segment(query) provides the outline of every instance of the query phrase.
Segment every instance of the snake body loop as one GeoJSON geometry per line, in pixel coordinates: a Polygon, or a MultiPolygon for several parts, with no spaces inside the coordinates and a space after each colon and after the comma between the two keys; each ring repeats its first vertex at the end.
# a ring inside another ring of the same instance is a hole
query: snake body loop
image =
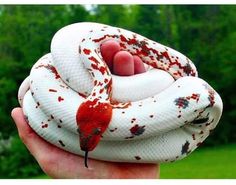
{"type": "Polygon", "coordinates": [[[189,154],[201,144],[216,126],[222,114],[222,100],[215,90],[203,80],[197,77],[197,70],[193,63],[184,55],[172,49],[132,32],[123,29],[96,23],[76,23],[63,28],[56,33],[52,40],[50,53],[44,56],[35,63],[29,75],[20,87],[18,96],[25,115],[31,127],[42,137],[49,142],[65,150],[82,156],[85,151],[91,151],[89,155],[92,158],[108,161],[148,163],[172,162],[181,159],[189,154]],[[143,61],[152,68],[145,73],[128,77],[120,77],[111,74],[101,55],[100,47],[103,42],[112,39],[117,41],[122,49],[140,57],[143,61]]]}

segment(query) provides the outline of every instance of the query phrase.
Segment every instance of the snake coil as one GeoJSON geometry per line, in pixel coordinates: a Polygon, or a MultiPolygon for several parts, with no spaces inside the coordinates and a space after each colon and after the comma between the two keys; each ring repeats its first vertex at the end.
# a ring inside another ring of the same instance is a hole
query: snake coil
{"type": "Polygon", "coordinates": [[[18,98],[30,126],[43,138],[49,142],[67,151],[80,155],[90,150],[89,157],[107,161],[149,163],[171,162],[181,159],[189,154],[199,146],[216,126],[222,114],[222,100],[215,90],[205,81],[197,77],[197,70],[193,63],[184,55],[170,48],[130,31],[102,24],[85,22],[73,24],[63,28],[56,33],[51,42],[51,53],[47,54],[38,60],[32,68],[30,74],[24,81],[19,89],[18,98]],[[145,73],[127,77],[121,77],[111,74],[107,66],[101,57],[100,46],[103,42],[112,39],[117,41],[122,49],[140,57],[151,69],[145,73]]]}

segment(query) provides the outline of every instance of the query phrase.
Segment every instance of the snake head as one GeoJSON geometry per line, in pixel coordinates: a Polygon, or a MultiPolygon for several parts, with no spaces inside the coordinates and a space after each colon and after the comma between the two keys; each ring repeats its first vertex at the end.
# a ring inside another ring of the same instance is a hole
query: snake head
{"type": "Polygon", "coordinates": [[[76,119],[78,127],[78,131],[80,138],[80,146],[81,150],[86,151],[86,152],[91,151],[96,147],[100,140],[103,133],[104,133],[108,126],[110,122],[112,115],[112,106],[108,103],[98,102],[100,101],[96,100],[91,101],[89,100],[81,104],[77,112],[76,119]]]}

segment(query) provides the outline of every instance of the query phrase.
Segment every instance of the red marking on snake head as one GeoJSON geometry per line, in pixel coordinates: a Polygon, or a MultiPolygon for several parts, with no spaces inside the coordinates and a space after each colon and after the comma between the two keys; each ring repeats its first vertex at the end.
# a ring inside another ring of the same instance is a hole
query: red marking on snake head
{"type": "Polygon", "coordinates": [[[110,122],[112,115],[112,106],[108,103],[102,103],[96,100],[91,101],[89,100],[81,104],[77,112],[76,118],[77,124],[79,129],[78,130],[80,137],[80,146],[81,150],[86,151],[91,151],[96,147],[99,142],[101,138],[101,135],[104,133],[108,126],[110,122]]]}

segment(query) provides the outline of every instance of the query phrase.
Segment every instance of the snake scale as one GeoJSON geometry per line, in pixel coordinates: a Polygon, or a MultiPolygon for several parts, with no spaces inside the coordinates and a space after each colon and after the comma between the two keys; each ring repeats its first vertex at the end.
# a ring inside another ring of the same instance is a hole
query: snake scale
{"type": "Polygon", "coordinates": [[[206,82],[198,77],[197,71],[192,61],[182,54],[170,48],[128,30],[97,23],[85,22],[69,25],[59,30],[54,36],[51,43],[51,52],[45,55],[36,62],[32,68],[30,74],[23,82],[19,89],[18,98],[26,119],[35,132],[50,143],[75,154],[87,156],[88,152],[91,158],[108,161],[143,163],[157,163],[172,162],[184,158],[197,148],[207,137],[216,126],[222,114],[222,100],[215,90],[206,82]],[[119,43],[122,49],[140,57],[146,65],[151,66],[147,72],[132,76],[122,77],[111,74],[101,55],[100,47],[103,42],[112,39],[119,43]]]}

